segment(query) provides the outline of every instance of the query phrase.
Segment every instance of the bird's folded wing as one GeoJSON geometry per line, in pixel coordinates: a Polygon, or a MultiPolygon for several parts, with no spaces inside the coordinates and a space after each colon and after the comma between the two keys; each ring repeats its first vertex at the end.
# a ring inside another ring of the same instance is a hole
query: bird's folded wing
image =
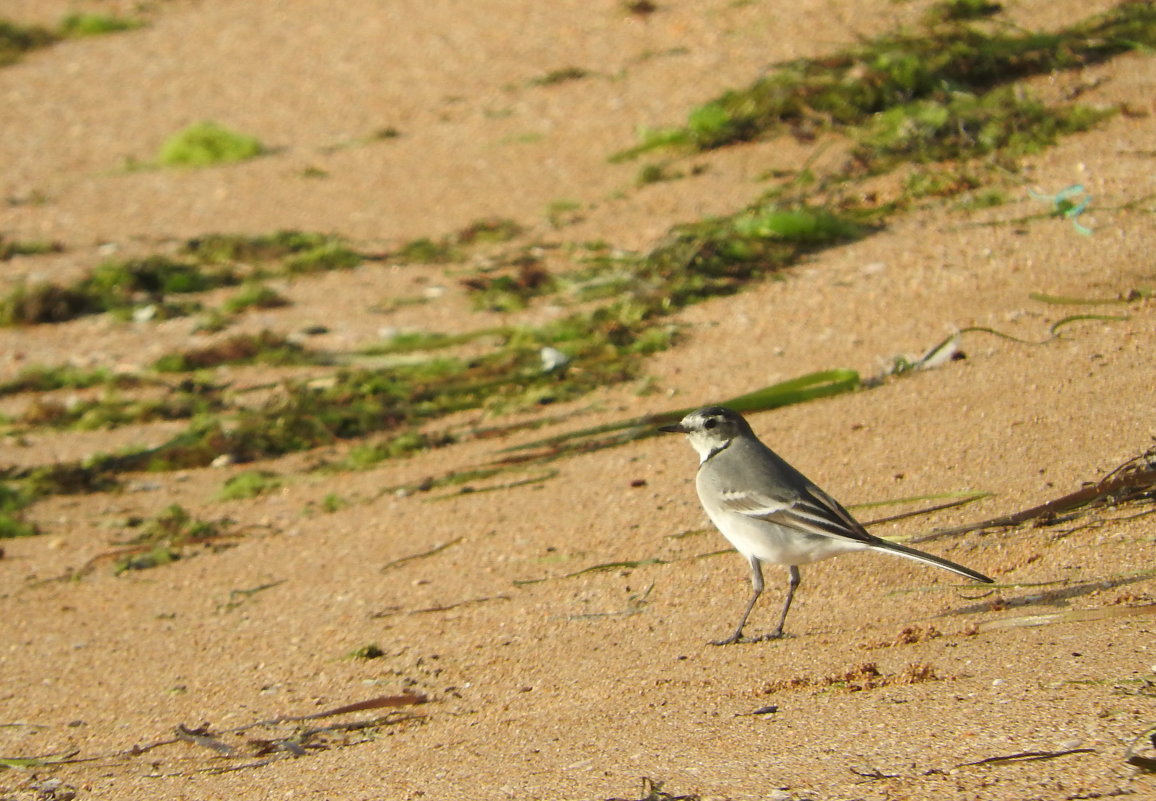
{"type": "Polygon", "coordinates": [[[724,491],[722,505],[724,510],[787,527],[818,535],[863,542],[874,542],[875,538],[866,532],[858,522],[834,499],[816,486],[810,485],[791,497],[776,498],[764,493],[748,491],[724,491]]]}

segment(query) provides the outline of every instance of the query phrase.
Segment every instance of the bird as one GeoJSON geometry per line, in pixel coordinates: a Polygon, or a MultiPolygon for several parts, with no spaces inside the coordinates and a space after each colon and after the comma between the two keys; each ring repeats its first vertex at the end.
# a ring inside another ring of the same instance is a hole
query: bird
{"type": "Polygon", "coordinates": [[[723,406],[707,406],[686,414],[679,423],[657,427],[660,432],[685,434],[700,458],[696,479],[697,494],[709,518],[735,549],[748,560],[753,591],[732,636],[712,642],[715,646],[782,638],[785,621],[801,579],[800,566],[852,551],[872,550],[892,554],[942,568],[978,582],[993,583],[991,578],[949,560],[873,536],[839,503],[761,441],[741,414],[723,406]],[[763,562],[787,566],[790,578],[777,626],[763,637],[743,638],[743,631],[753,608],[764,590],[763,562]]]}

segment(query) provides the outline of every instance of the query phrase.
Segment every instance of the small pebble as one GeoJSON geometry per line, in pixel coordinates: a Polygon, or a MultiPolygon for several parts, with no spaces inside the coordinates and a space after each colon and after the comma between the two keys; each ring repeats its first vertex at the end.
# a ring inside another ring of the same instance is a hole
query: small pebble
{"type": "Polygon", "coordinates": [[[553,373],[562,370],[568,366],[571,360],[569,356],[557,349],[550,346],[543,346],[540,351],[540,356],[544,373],[553,373]]]}

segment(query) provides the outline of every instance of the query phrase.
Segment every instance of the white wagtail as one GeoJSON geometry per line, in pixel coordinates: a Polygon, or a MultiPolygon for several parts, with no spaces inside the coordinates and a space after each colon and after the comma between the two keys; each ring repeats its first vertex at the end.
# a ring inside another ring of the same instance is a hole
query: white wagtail
{"type": "Polygon", "coordinates": [[[701,458],[696,480],[697,493],[706,512],[721,533],[750,562],[753,593],[732,636],[712,644],[723,645],[743,641],[742,630],[765,585],[760,564],[765,561],[789,567],[790,580],[777,627],[770,634],[752,640],[782,638],[784,622],[800,580],[799,566],[851,551],[878,550],[943,568],[979,582],[991,583],[993,579],[953,562],[870,535],[840,504],[761,442],[741,415],[721,406],[711,406],[689,413],[679,423],[660,427],[660,431],[685,434],[701,458]]]}

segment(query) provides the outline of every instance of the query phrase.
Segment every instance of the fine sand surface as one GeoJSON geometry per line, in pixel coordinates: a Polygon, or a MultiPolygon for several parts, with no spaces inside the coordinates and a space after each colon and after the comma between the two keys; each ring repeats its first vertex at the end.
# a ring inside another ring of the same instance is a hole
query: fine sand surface
{"type": "MultiPolygon", "coordinates": [[[[1156,518],[1148,501],[1036,525],[974,531],[919,546],[993,576],[994,589],[898,558],[858,553],[806,567],[785,640],[717,648],[707,641],[730,633],[749,591],[746,566],[708,523],[694,495],[695,454],[680,437],[652,438],[517,471],[472,486],[494,492],[382,492],[495,459],[499,448],[581,428],[724,399],[820,369],[847,368],[875,376],[898,354],[917,355],[962,327],[987,327],[961,335],[963,358],[868,390],[751,415],[753,428],[780,453],[847,505],[978,490],[991,494],[972,504],[872,527],[877,535],[903,538],[1016,512],[1077,490],[1153,447],[1156,434],[1156,106],[1156,58],[1139,52],[1084,71],[1033,80],[1038,93],[1129,110],[1024,161],[1003,205],[968,212],[949,200],[890,218],[884,231],[811,257],[783,277],[678,312],[681,341],[645,362],[645,380],[603,388],[576,401],[511,415],[460,414],[459,427],[551,418],[547,427],[459,443],[355,472],[311,471],[353,443],[249,465],[129,475],[121,492],[49,497],[27,511],[43,534],[0,542],[0,757],[73,761],[0,770],[0,799],[640,799],[647,777],[669,794],[721,799],[1015,799],[1156,798],[1156,777],[1125,763],[1128,746],[1156,723],[1156,518]],[[116,576],[106,555],[131,536],[125,520],[157,515],[172,503],[245,533],[235,547],[116,576]],[[1023,188],[1053,192],[1079,182],[1091,196],[1084,236],[1023,188]],[[255,466],[280,474],[281,488],[252,500],[217,500],[224,479],[255,466]],[[399,704],[226,734],[233,729],[397,695],[399,704]],[[1109,300],[1141,294],[1122,304],[1058,305],[1031,295],[1109,300]],[[295,729],[337,725],[328,732],[286,746],[295,729]],[[331,514],[320,509],[331,494],[347,502],[331,514]],[[373,643],[379,658],[348,658],[373,643]]],[[[620,2],[374,2],[175,0],[147,4],[147,28],[58,44],[0,70],[0,236],[61,242],[64,252],[0,262],[0,289],[24,280],[71,281],[110,256],[172,250],[176,241],[211,232],[265,233],[292,228],[343,234],[367,252],[449,233],[485,217],[509,217],[527,228],[521,240],[650,249],[674,224],[739,210],[818,152],[817,169],[844,156],[788,137],[680,159],[684,179],[636,187],[639,162],[608,163],[644,127],[680,124],[694,106],[786,59],[817,55],[919,19],[925,4],[843,0],[662,2],[650,16],[625,13],[620,2]],[[257,136],[275,152],[243,164],[198,170],[124,169],[151,160],[169,133],[206,118],[257,136]],[[573,66],[591,74],[553,85],[534,79],[573,66]],[[392,126],[401,136],[367,143],[365,137],[392,126]]],[[[226,333],[329,328],[309,345],[348,352],[392,330],[464,331],[501,323],[500,314],[473,311],[460,283],[463,266],[366,263],[351,271],[273,282],[293,305],[248,313],[226,333]],[[432,289],[433,301],[381,313],[382,302],[432,289]]],[[[163,354],[207,340],[191,318],[135,323],[100,317],[0,331],[0,381],[33,364],[142,368],[163,354]]],[[[49,464],[166,440],[183,424],[155,423],[94,432],[29,432],[0,441],[0,466],[49,464]]],[[[1024,28],[1056,28],[1111,3],[1019,0],[1004,13],[1024,28]]],[[[0,17],[52,24],[71,9],[131,11],[135,3],[4,0],[0,17]]],[[[767,567],[768,590],[749,625],[754,635],[774,625],[786,570],[767,567]]],[[[257,387],[282,377],[272,368],[229,368],[218,379],[257,387]]],[[[865,521],[936,503],[930,502],[856,509],[865,521]]],[[[18,416],[30,397],[4,397],[2,413],[18,416]]],[[[561,312],[542,304],[518,318],[539,321],[561,312]]]]}

